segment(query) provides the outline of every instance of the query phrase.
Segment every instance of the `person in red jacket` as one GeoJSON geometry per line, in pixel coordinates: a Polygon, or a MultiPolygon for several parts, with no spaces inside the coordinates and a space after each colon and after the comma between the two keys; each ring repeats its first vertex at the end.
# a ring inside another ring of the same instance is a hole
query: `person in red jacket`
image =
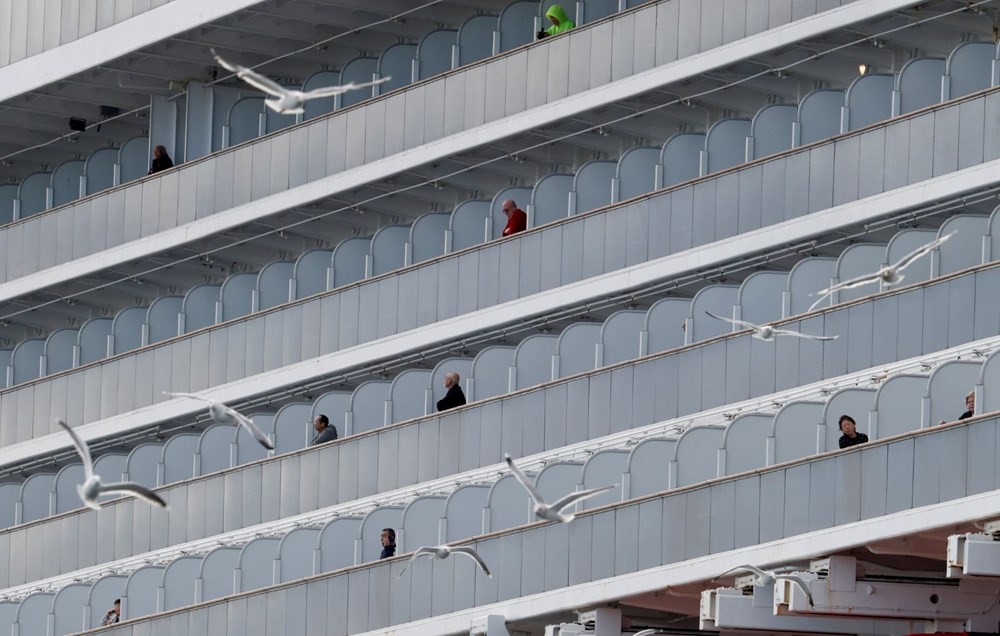
{"type": "Polygon", "coordinates": [[[508,221],[501,235],[505,237],[525,230],[527,225],[527,216],[525,212],[518,208],[513,200],[508,199],[503,202],[502,207],[503,213],[507,216],[508,221]]]}

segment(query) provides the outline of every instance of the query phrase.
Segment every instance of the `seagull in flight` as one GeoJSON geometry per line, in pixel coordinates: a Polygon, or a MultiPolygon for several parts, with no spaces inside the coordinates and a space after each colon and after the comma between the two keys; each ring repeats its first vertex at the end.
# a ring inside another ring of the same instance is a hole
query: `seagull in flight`
{"type": "Polygon", "coordinates": [[[434,546],[436,547],[423,546],[417,549],[404,567],[400,572],[397,578],[400,577],[414,560],[421,556],[427,556],[439,559],[445,559],[454,554],[463,554],[474,560],[486,576],[492,578],[492,576],[486,564],[479,554],[472,547],[464,546],[453,547],[446,545],[434,546]]]}
{"type": "Polygon", "coordinates": [[[84,505],[95,510],[101,510],[102,504],[96,500],[100,495],[120,494],[135,497],[165,509],[169,509],[168,505],[160,496],[140,484],[133,482],[102,484],[100,476],[94,473],[92,460],[88,446],[78,435],[74,429],[61,419],[55,420],[69,434],[75,448],[82,460],[84,472],[84,483],[77,485],[77,491],[84,505]]]}
{"type": "Polygon", "coordinates": [[[791,336],[813,340],[827,341],[836,339],[839,336],[818,336],[806,334],[793,330],[779,329],[769,325],[757,325],[749,322],[722,317],[714,314],[706,310],[705,313],[715,319],[735,325],[753,330],[753,337],[757,338],[763,341],[772,341],[778,336],[791,336]]]}
{"type": "Polygon", "coordinates": [[[760,587],[769,586],[774,584],[779,580],[787,580],[792,582],[804,593],[810,606],[813,606],[813,601],[811,593],[807,584],[802,578],[793,574],[779,573],[764,570],[752,565],[744,564],[730,569],[715,577],[712,581],[717,581],[728,574],[736,572],[749,572],[754,574],[754,585],[760,587]]]}
{"type": "Polygon", "coordinates": [[[207,404],[210,417],[215,423],[223,425],[242,426],[253,436],[260,445],[269,450],[274,450],[275,446],[264,432],[259,429],[250,419],[229,407],[212,399],[189,393],[163,391],[164,395],[175,397],[182,397],[201,401],[207,404]]]}
{"type": "Polygon", "coordinates": [[[834,285],[818,292],[819,298],[810,307],[808,311],[812,311],[828,296],[837,291],[854,288],[874,283],[882,282],[888,285],[894,285],[899,283],[906,277],[901,273],[914,262],[942,244],[957,232],[953,231],[926,244],[907,254],[894,264],[883,267],[875,273],[862,275],[834,285]]]}
{"type": "Polygon", "coordinates": [[[338,86],[322,87],[306,92],[283,87],[272,80],[248,68],[226,61],[211,48],[211,53],[220,66],[235,74],[246,83],[268,94],[272,97],[265,100],[265,105],[272,110],[280,114],[289,115],[304,113],[304,102],[311,99],[328,98],[354,90],[370,87],[389,81],[392,77],[386,77],[370,82],[361,83],[351,82],[347,84],[338,86]]]}
{"type": "Polygon", "coordinates": [[[534,486],[514,463],[509,454],[505,454],[505,460],[518,482],[525,488],[532,500],[534,514],[541,519],[569,523],[575,518],[575,514],[564,514],[562,511],[575,503],[614,489],[616,485],[571,492],[551,504],[547,504],[534,486]]]}

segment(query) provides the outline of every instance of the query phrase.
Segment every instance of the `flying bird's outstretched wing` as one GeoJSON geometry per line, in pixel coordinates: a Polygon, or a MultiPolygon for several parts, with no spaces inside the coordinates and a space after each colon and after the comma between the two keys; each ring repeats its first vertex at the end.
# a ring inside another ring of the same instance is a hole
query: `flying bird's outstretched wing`
{"type": "MultiPolygon", "coordinates": [[[[824,336],[814,336],[802,333],[792,330],[788,330],[773,328],[770,330],[775,336],[779,335],[792,336],[816,340],[835,340],[837,336],[828,337],[824,336]]],[[[755,331],[760,331],[760,326],[746,321],[731,319],[716,315],[706,310],[705,311],[706,314],[715,319],[729,323],[738,326],[751,329],[755,331]]]]}
{"type": "MultiPolygon", "coordinates": [[[[837,291],[856,288],[878,282],[881,280],[880,272],[866,274],[838,283],[818,292],[819,298],[810,307],[808,311],[812,311],[816,307],[828,296],[837,291]]],[[[901,281],[902,277],[900,274],[899,278],[901,281]]]]}
{"type": "Polygon", "coordinates": [[[385,77],[374,81],[361,83],[351,82],[347,84],[337,86],[321,87],[308,91],[303,94],[303,99],[313,99],[331,97],[351,91],[370,87],[384,83],[391,80],[391,77],[385,77]]]}
{"type": "Polygon", "coordinates": [[[525,489],[536,505],[537,504],[545,504],[544,500],[534,486],[528,479],[524,473],[515,465],[509,454],[505,454],[505,460],[517,480],[525,489]]]}
{"type": "Polygon", "coordinates": [[[774,329],[773,332],[775,336],[793,336],[806,339],[824,341],[835,340],[840,336],[820,336],[802,333],[794,330],[774,329]]]}
{"type": "Polygon", "coordinates": [[[817,307],[822,301],[835,292],[842,290],[854,288],[874,283],[879,281],[880,277],[878,272],[875,273],[862,275],[831,286],[816,293],[820,297],[811,305],[807,311],[811,311],[817,307]]]}
{"type": "Polygon", "coordinates": [[[281,97],[287,95],[289,91],[272,80],[246,67],[228,62],[219,56],[214,49],[211,49],[212,54],[220,66],[234,73],[245,82],[264,92],[277,97],[281,97]]]}
{"type": "Polygon", "coordinates": [[[953,231],[946,235],[919,247],[903,257],[896,263],[891,266],[898,271],[902,271],[911,264],[942,244],[956,233],[953,231]]]}
{"type": "Polygon", "coordinates": [[[451,547],[450,549],[452,553],[463,554],[468,556],[476,562],[480,568],[488,577],[493,578],[486,564],[476,550],[467,546],[460,546],[458,547],[451,547]]]}
{"type": "Polygon", "coordinates": [[[143,500],[149,503],[165,509],[169,509],[168,505],[159,495],[138,483],[132,482],[114,483],[100,486],[100,494],[112,494],[119,493],[129,495],[143,500]]]}
{"type": "Polygon", "coordinates": [[[758,325],[744,321],[727,318],[713,314],[705,309],[705,313],[711,317],[717,320],[723,321],[740,327],[752,329],[756,331],[758,327],[758,325]]]}
{"type": "Polygon", "coordinates": [[[824,297],[829,295],[836,291],[855,288],[874,283],[880,280],[879,272],[875,272],[858,276],[841,282],[820,291],[816,294],[820,294],[824,297]]]}
{"type": "Polygon", "coordinates": [[[819,298],[808,308],[807,312],[811,312],[823,302],[827,298],[832,294],[834,290],[829,288],[818,292],[819,298]]]}
{"type": "Polygon", "coordinates": [[[93,464],[88,445],[79,437],[75,430],[64,421],[60,419],[55,420],[70,436],[77,453],[81,456],[86,481],[93,476],[93,464]]]}
{"type": "MultiPolygon", "coordinates": [[[[903,280],[901,272],[914,262],[942,244],[954,235],[954,231],[919,247],[903,257],[895,263],[889,266],[890,270],[894,271],[897,277],[897,283],[903,280]]],[[[817,301],[810,306],[809,311],[813,310],[826,297],[836,291],[854,288],[880,281],[880,272],[862,275],[837,284],[818,292],[820,296],[817,301]]]]}
{"type": "Polygon", "coordinates": [[[423,555],[435,555],[436,549],[432,547],[422,546],[416,550],[397,576],[397,578],[401,577],[412,563],[419,557],[423,555]]]}
{"type": "Polygon", "coordinates": [[[210,48],[210,52],[218,64],[227,70],[234,73],[238,73],[241,69],[245,69],[242,66],[231,63],[224,59],[218,54],[214,48],[210,48]]]}
{"type": "Polygon", "coordinates": [[[245,68],[236,75],[246,83],[274,97],[283,97],[287,95],[289,91],[272,80],[249,69],[245,68]]]}
{"type": "Polygon", "coordinates": [[[269,450],[275,450],[275,446],[264,432],[259,429],[250,419],[231,408],[225,407],[227,413],[234,417],[254,438],[259,444],[269,450]]]}
{"type": "Polygon", "coordinates": [[[796,585],[804,594],[810,606],[814,606],[813,600],[810,589],[804,580],[797,576],[789,574],[778,574],[773,578],[786,580],[790,581],[796,585]]]}
{"type": "Polygon", "coordinates": [[[550,507],[558,512],[561,512],[565,508],[579,501],[584,500],[614,489],[617,485],[608,486],[572,492],[555,501],[550,507]]]}

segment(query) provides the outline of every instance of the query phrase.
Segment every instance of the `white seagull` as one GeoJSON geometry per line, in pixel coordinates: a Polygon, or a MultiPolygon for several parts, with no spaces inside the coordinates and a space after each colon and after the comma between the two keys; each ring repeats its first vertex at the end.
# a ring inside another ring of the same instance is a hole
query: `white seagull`
{"type": "Polygon", "coordinates": [[[561,511],[578,502],[614,489],[616,485],[571,492],[551,504],[547,504],[534,486],[514,463],[509,454],[505,454],[505,460],[519,483],[525,488],[532,500],[534,514],[541,519],[569,523],[575,518],[575,514],[565,514],[561,511]]]}
{"type": "Polygon", "coordinates": [[[836,339],[839,336],[818,336],[806,334],[793,330],[779,329],[769,325],[757,325],[749,322],[731,319],[716,315],[706,310],[705,313],[715,319],[729,323],[738,326],[750,329],[754,331],[753,337],[757,338],[763,341],[773,341],[776,336],[791,336],[808,339],[824,341],[836,339]]]}
{"type": "Polygon", "coordinates": [[[286,88],[250,69],[237,64],[230,63],[222,58],[212,48],[211,53],[220,66],[235,74],[246,83],[272,96],[265,100],[265,105],[272,110],[280,114],[290,115],[304,112],[304,102],[311,99],[327,98],[355,90],[369,87],[389,81],[392,77],[386,77],[370,82],[361,83],[351,82],[345,85],[324,87],[317,88],[307,92],[286,88]]]}
{"type": "Polygon", "coordinates": [[[96,500],[100,495],[121,494],[135,497],[162,508],[169,509],[167,503],[158,495],[140,484],[133,482],[125,482],[102,485],[100,476],[93,473],[93,464],[88,446],[66,422],[60,419],[56,419],[57,423],[68,432],[75,448],[82,460],[84,472],[84,483],[77,486],[77,491],[84,505],[95,510],[101,509],[102,505],[96,500]]]}
{"type": "Polygon", "coordinates": [[[883,267],[874,273],[862,275],[831,286],[818,292],[819,298],[810,307],[808,311],[812,311],[828,296],[837,291],[854,288],[874,283],[881,282],[890,285],[899,284],[906,277],[901,273],[911,264],[939,246],[955,234],[955,230],[948,234],[926,244],[907,254],[894,264],[883,267]]]}
{"type": "Polygon", "coordinates": [[[210,417],[217,424],[237,426],[243,426],[256,440],[260,445],[269,450],[274,450],[275,446],[264,432],[259,429],[250,419],[229,407],[212,399],[189,393],[175,392],[169,392],[163,391],[164,395],[175,397],[181,397],[198,400],[207,404],[210,417]]]}
{"type": "Polygon", "coordinates": [[[412,562],[421,556],[427,556],[439,559],[445,559],[454,554],[463,554],[474,560],[486,576],[492,578],[490,571],[482,558],[473,548],[465,546],[452,547],[447,545],[434,546],[436,547],[423,546],[417,549],[401,571],[397,578],[403,574],[412,562]]]}
{"type": "Polygon", "coordinates": [[[730,569],[715,577],[712,581],[717,581],[728,574],[736,572],[749,572],[754,574],[754,585],[759,587],[768,586],[775,584],[777,580],[786,580],[790,581],[800,588],[806,597],[809,604],[813,607],[813,600],[808,586],[802,578],[793,574],[779,573],[763,570],[755,566],[745,564],[730,569]]]}

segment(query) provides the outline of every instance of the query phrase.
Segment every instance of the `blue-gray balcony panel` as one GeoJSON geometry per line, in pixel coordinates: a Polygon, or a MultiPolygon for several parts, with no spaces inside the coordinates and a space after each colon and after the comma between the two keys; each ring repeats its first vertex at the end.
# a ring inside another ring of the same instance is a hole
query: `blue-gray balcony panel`
{"type": "MultiPolygon", "coordinates": [[[[35,391],[43,382],[68,387],[68,395],[101,395],[100,408],[89,420],[81,409],[66,413],[72,425],[122,413],[165,399],[158,390],[198,391],[264,370],[264,323],[274,311],[288,314],[279,324],[290,336],[279,340],[290,350],[268,351],[267,358],[289,364],[389,335],[425,325],[574,282],[592,276],[690,248],[728,236],[732,223],[704,219],[707,215],[729,220],[733,213],[730,201],[738,201],[737,219],[742,232],[799,217],[821,208],[804,198],[774,198],[773,193],[784,193],[786,176],[804,166],[800,191],[811,191],[814,182],[824,188],[843,180],[857,180],[876,168],[871,161],[831,163],[829,172],[817,173],[809,169],[810,163],[836,155],[844,145],[861,145],[863,157],[878,154],[887,170],[916,136],[934,135],[941,111],[960,110],[978,101],[981,137],[990,134],[989,116],[1000,120],[1000,88],[947,105],[761,161],[735,172],[706,178],[607,208],[568,218],[556,223],[388,274],[181,337],[0,392],[0,412],[11,413],[18,424],[0,429],[0,445],[20,442],[56,429],[52,423],[32,420],[30,409],[18,408],[22,400],[34,400],[35,391]],[[394,297],[401,289],[413,290],[415,299],[438,298],[438,302],[414,313],[410,302],[396,302],[396,316],[379,308],[378,320],[367,320],[376,307],[365,300],[394,297]],[[179,348],[190,353],[172,358],[175,364],[156,392],[150,389],[157,353],[179,348]],[[541,277],[516,276],[500,298],[498,272],[518,272],[520,263],[534,263],[541,277]],[[84,377],[95,368],[102,371],[101,389],[85,390],[84,377]],[[603,224],[608,238],[621,229],[628,230],[622,241],[596,240],[595,225],[603,224]],[[293,333],[314,333],[316,324],[323,325],[317,349],[315,339],[292,337],[293,333]],[[694,244],[693,203],[697,198],[700,241],[694,244]],[[191,338],[209,339],[209,347],[191,348],[191,338]],[[750,180],[759,196],[742,196],[750,180]],[[714,197],[693,195],[714,190],[714,197]],[[456,288],[457,297],[443,295],[456,288]]],[[[1000,135],[992,147],[977,145],[976,163],[1000,158],[1000,135]]],[[[858,190],[858,198],[889,190],[888,175],[870,192],[858,190]]],[[[903,174],[902,180],[891,187],[914,183],[903,174]]]]}
{"type": "MultiPolygon", "coordinates": [[[[492,567],[493,579],[478,575],[471,560],[421,560],[402,572],[408,560],[405,555],[326,574],[289,586],[219,600],[188,612],[225,607],[219,615],[240,626],[250,619],[250,606],[265,606],[283,619],[303,612],[301,598],[304,594],[306,623],[324,626],[327,634],[348,634],[445,614],[475,606],[631,573],[704,555],[720,554],[748,544],[784,539],[987,492],[1000,487],[1000,474],[994,469],[1000,458],[996,442],[1000,429],[1000,419],[996,417],[918,432],[764,470],[754,474],[731,477],[582,512],[571,526],[542,521],[468,542],[492,567]],[[919,483],[906,482],[907,488],[891,488],[884,477],[899,468],[922,464],[967,466],[964,479],[954,480],[954,471],[917,471],[919,483]],[[330,597],[344,599],[337,606],[342,622],[326,623],[330,597]],[[471,587],[468,594],[457,594],[456,584],[471,587]],[[599,534],[615,537],[614,541],[592,541],[599,534]],[[657,545],[649,547],[650,537],[661,537],[657,545]],[[834,479],[838,475],[854,475],[855,479],[834,479]],[[568,572],[568,576],[550,576],[554,572],[568,572]]],[[[109,630],[117,636],[158,633],[176,622],[176,616],[160,615],[109,630]]],[[[261,634],[283,634],[286,622],[276,620],[274,629],[260,629],[261,634]]],[[[208,630],[190,634],[210,636],[208,630]]]]}
{"type": "MultiPolygon", "coordinates": [[[[170,514],[124,500],[109,503],[99,512],[82,509],[41,520],[46,511],[35,514],[39,521],[0,532],[0,545],[8,548],[5,586],[25,583],[30,564],[44,561],[47,554],[63,573],[93,564],[86,561],[105,552],[120,558],[367,496],[501,462],[505,451],[515,457],[533,454],[618,431],[695,413],[716,404],[730,374],[772,374],[749,398],[870,367],[872,355],[849,358],[843,354],[850,341],[875,339],[902,332],[902,324],[961,289],[969,292],[973,303],[945,304],[936,324],[947,333],[954,324],[965,325],[964,342],[1000,333],[1000,299],[994,294],[1000,283],[999,263],[887,295],[871,298],[787,324],[787,328],[813,333],[845,336],[836,340],[796,347],[780,347],[754,340],[747,333],[716,339],[472,405],[443,414],[384,427],[318,447],[287,454],[196,479],[171,484],[158,490],[173,508],[170,514]],[[53,532],[54,536],[95,522],[97,528],[133,527],[131,534],[100,532],[81,536],[70,550],[31,539],[53,532]],[[316,465],[327,467],[327,486],[314,498],[279,497],[278,484],[314,481],[316,465]],[[900,304],[908,299],[914,302],[913,311],[899,312],[894,320],[852,322],[843,318],[863,308],[873,314],[880,306],[900,304]],[[224,491],[239,513],[209,521],[204,506],[206,493],[224,491]],[[739,341],[769,347],[774,363],[767,368],[757,363],[739,341]],[[681,370],[724,368],[728,373],[699,373],[680,389],[681,370]],[[399,470],[372,472],[395,454],[399,470]],[[417,448],[419,452],[384,454],[385,449],[417,448]],[[629,403],[651,403],[649,408],[627,408],[629,403]],[[968,313],[977,317],[974,326],[965,319],[968,313]],[[610,422],[612,411],[622,415],[610,422]],[[274,484],[273,493],[261,485],[274,484]]],[[[912,356],[940,350],[934,337],[915,331],[906,349],[912,356]]]]}
{"type": "MultiPolygon", "coordinates": [[[[168,175],[151,176],[0,229],[0,252],[7,244],[23,243],[23,255],[46,253],[51,240],[49,233],[13,229],[40,223],[47,215],[59,215],[59,226],[73,227],[78,214],[89,219],[93,209],[109,210],[109,201],[122,199],[130,203],[121,210],[124,232],[73,237],[71,249],[59,249],[55,255],[59,264],[168,229],[162,221],[170,219],[178,226],[193,219],[184,215],[196,209],[197,219],[289,189],[290,184],[303,182],[301,176],[288,174],[292,166],[302,166],[305,156],[324,155],[325,161],[308,161],[310,182],[352,167],[426,144],[454,133],[612,82],[612,69],[629,69],[634,74],[799,19],[788,12],[767,12],[758,19],[750,19],[759,0],[734,0],[726,5],[727,15],[746,15],[745,25],[720,34],[721,20],[701,20],[700,0],[667,0],[644,5],[592,26],[584,26],[545,42],[518,49],[392,92],[384,98],[367,102],[249,142],[180,167],[168,175]],[[615,34],[623,29],[619,23],[631,25],[637,46],[613,46],[615,34]],[[393,113],[392,121],[405,123],[403,135],[385,136],[386,113],[393,113]],[[299,135],[307,129],[308,143],[289,144],[289,135],[299,135]],[[503,76],[499,110],[489,108],[498,101],[496,77],[503,76]],[[185,194],[199,193],[197,202],[186,200],[185,194]],[[167,196],[165,189],[174,189],[180,196],[167,196]]],[[[42,265],[19,257],[16,266],[0,272],[0,282],[45,269],[42,265]]],[[[345,101],[364,98],[363,90],[343,96],[345,101]]],[[[824,10],[813,3],[812,13],[824,10]]]]}

